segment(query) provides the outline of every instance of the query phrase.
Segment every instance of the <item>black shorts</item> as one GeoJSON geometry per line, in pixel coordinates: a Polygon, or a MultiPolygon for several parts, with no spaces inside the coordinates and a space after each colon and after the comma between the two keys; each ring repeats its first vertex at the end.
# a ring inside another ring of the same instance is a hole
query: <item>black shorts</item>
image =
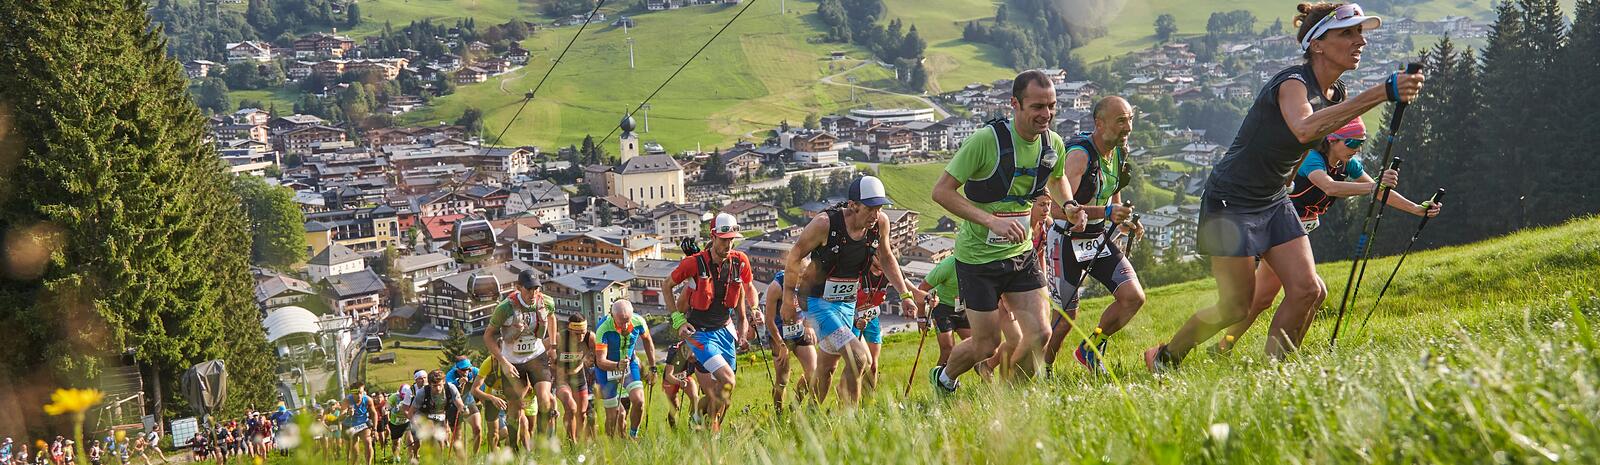
{"type": "Polygon", "coordinates": [[[1271,248],[1306,235],[1306,231],[1301,223],[1290,199],[1285,198],[1269,206],[1248,208],[1235,205],[1225,205],[1223,201],[1209,197],[1203,199],[1199,217],[1199,228],[1197,236],[1197,251],[1206,256],[1238,257],[1259,256],[1271,248]]]}
{"type": "Polygon", "coordinates": [[[398,438],[405,434],[409,426],[409,422],[396,424],[392,423],[388,424],[389,433],[392,438],[398,438]]]}
{"type": "Polygon", "coordinates": [[[1031,250],[1017,256],[983,264],[969,264],[956,260],[956,272],[960,297],[967,310],[982,312],[990,312],[998,309],[1000,295],[1007,293],[1017,293],[1035,291],[1045,286],[1044,278],[1035,259],[1035,252],[1031,250]]]}
{"type": "Polygon", "coordinates": [[[965,312],[958,312],[954,307],[949,304],[942,302],[932,310],[932,318],[938,333],[946,333],[961,329],[970,329],[970,324],[967,319],[965,312]]]}
{"type": "Polygon", "coordinates": [[[1105,255],[1086,262],[1078,262],[1074,253],[1075,249],[1070,242],[1070,234],[1062,234],[1059,229],[1052,228],[1049,233],[1046,258],[1050,262],[1049,281],[1051,296],[1057,302],[1068,312],[1069,317],[1076,317],[1083,284],[1080,280],[1086,267],[1089,268],[1090,276],[1106,287],[1109,291],[1114,292],[1123,284],[1137,279],[1133,267],[1120,249],[1118,242],[1122,236],[1115,236],[1105,244],[1105,255]]]}

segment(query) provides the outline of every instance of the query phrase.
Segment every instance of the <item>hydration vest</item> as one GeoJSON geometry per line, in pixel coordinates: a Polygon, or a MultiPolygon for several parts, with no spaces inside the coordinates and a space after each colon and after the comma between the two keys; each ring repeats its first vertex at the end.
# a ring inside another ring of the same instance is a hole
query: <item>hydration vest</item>
{"type": "MultiPolygon", "coordinates": [[[[1337,198],[1330,196],[1311,181],[1309,177],[1298,175],[1298,169],[1293,180],[1291,191],[1288,195],[1292,202],[1298,216],[1302,220],[1310,220],[1318,217],[1327,211],[1337,198]]],[[[1326,155],[1317,152],[1323,159],[1327,167],[1326,171],[1333,181],[1347,181],[1349,177],[1347,171],[1350,161],[1334,166],[1326,155]]]]}
{"type": "MultiPolygon", "coordinates": [[[[1085,171],[1073,194],[1073,200],[1082,205],[1090,205],[1098,201],[1097,196],[1103,184],[1100,152],[1094,142],[1091,133],[1079,133],[1065,142],[1066,151],[1070,151],[1072,147],[1080,147],[1087,151],[1089,156],[1085,171]]],[[[1082,238],[1099,236],[1104,230],[1105,220],[1087,225],[1083,232],[1069,232],[1073,237],[1082,238]]],[[[1131,174],[1124,155],[1116,154],[1118,169],[1117,182],[1119,187],[1130,180],[1131,174]]],[[[1063,221],[1057,223],[1058,230],[1070,230],[1070,224],[1063,221]],[[1061,228],[1065,224],[1067,228],[1061,228]]]]}
{"type": "Polygon", "coordinates": [[[1008,121],[1002,117],[986,123],[994,132],[998,147],[996,168],[987,178],[970,180],[963,185],[964,194],[970,200],[977,203],[990,203],[1004,201],[1013,201],[1024,205],[1028,204],[1035,198],[1045,193],[1049,176],[1056,164],[1058,155],[1049,138],[1050,130],[1039,135],[1044,138],[1036,167],[1032,168],[1020,168],[1015,166],[1015,152],[1008,121]],[[1017,176],[1033,176],[1033,183],[1028,194],[1021,196],[1010,195],[1011,184],[1017,176]]]}

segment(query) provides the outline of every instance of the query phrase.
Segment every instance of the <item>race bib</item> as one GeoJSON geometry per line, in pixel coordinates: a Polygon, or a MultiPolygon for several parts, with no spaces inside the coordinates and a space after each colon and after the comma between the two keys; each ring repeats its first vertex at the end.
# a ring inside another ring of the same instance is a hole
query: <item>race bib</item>
{"type": "Polygon", "coordinates": [[[361,424],[363,425],[359,425],[351,427],[346,430],[346,433],[350,435],[354,435],[366,430],[369,426],[365,424],[361,424]]]}
{"type": "Polygon", "coordinates": [[[622,379],[628,375],[629,371],[624,369],[618,369],[620,370],[607,371],[607,379],[610,381],[617,381],[622,379]]]}
{"type": "Polygon", "coordinates": [[[878,317],[880,313],[880,307],[871,307],[871,308],[859,311],[856,317],[859,320],[869,321],[878,317]]]}
{"type": "Polygon", "coordinates": [[[574,362],[578,361],[582,359],[583,355],[582,353],[572,352],[562,353],[558,356],[559,360],[563,362],[574,362]]]}
{"type": "Polygon", "coordinates": [[[446,420],[446,415],[442,413],[438,414],[433,414],[427,415],[428,419],[439,422],[442,422],[446,420]]]}
{"type": "Polygon", "coordinates": [[[534,358],[542,355],[545,350],[542,339],[536,336],[529,335],[520,337],[514,342],[512,352],[519,357],[527,357],[534,358]]]}
{"type": "Polygon", "coordinates": [[[1308,234],[1319,226],[1320,226],[1320,217],[1315,217],[1308,220],[1301,220],[1301,224],[1306,232],[1308,234]]]}
{"type": "Polygon", "coordinates": [[[1085,262],[1093,259],[1106,257],[1111,255],[1111,251],[1109,247],[1102,247],[1104,235],[1096,235],[1095,237],[1082,239],[1072,239],[1073,250],[1075,258],[1077,262],[1085,262]],[[1097,250],[1100,254],[1096,255],[1097,250]]]}
{"type": "Polygon", "coordinates": [[[803,325],[799,323],[780,326],[780,332],[781,338],[789,340],[802,338],[804,329],[803,325]]]}
{"type": "Polygon", "coordinates": [[[829,278],[824,284],[823,295],[823,299],[832,302],[842,302],[855,300],[857,296],[859,285],[859,281],[855,279],[851,279],[829,278]]]}
{"type": "MultiPolygon", "coordinates": [[[[1024,212],[1004,213],[994,213],[995,216],[1016,223],[1025,231],[1029,231],[1029,212],[1023,211],[1024,212]]],[[[991,230],[987,238],[987,242],[992,245],[1012,244],[1012,242],[991,230]]]]}

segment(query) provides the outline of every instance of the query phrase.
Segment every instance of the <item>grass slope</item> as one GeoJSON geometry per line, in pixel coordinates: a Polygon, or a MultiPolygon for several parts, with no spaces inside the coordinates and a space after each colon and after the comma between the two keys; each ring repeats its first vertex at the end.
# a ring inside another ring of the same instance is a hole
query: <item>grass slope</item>
{"type": "Polygon", "coordinates": [[[970,21],[993,18],[998,2],[990,0],[885,0],[888,18],[900,18],[907,28],[915,24],[919,34],[928,44],[925,66],[930,74],[930,93],[950,92],[973,82],[986,83],[1011,77],[1014,73],[1005,63],[1005,56],[992,46],[965,42],[961,40],[964,24],[970,21]]]}
{"type": "MultiPolygon", "coordinates": [[[[650,132],[642,134],[642,139],[659,141],[671,151],[728,145],[754,131],[770,129],[785,119],[797,125],[810,112],[828,112],[870,104],[882,107],[915,105],[914,100],[880,93],[858,92],[859,102],[851,104],[849,87],[819,83],[821,77],[843,72],[858,62],[835,62],[824,59],[831,49],[855,50],[840,44],[812,44],[805,40],[816,36],[815,2],[788,1],[790,14],[778,14],[776,5],[756,4],[651,101],[650,132]]],[[[641,102],[742,6],[697,7],[636,15],[637,26],[626,35],[622,29],[596,23],[584,31],[560,65],[508,131],[503,143],[560,146],[578,143],[588,133],[599,139],[612,130],[625,110],[641,102]],[[627,36],[635,39],[636,69],[628,68],[627,36]]],[[[456,94],[435,100],[436,106],[404,116],[408,124],[453,120],[468,106],[484,109],[491,134],[503,128],[517,110],[524,92],[535,86],[577,30],[576,26],[544,30],[523,44],[533,53],[529,66],[482,83],[459,87],[456,94]]],[[[615,140],[605,144],[615,153],[615,140]]]]}
{"type": "MultiPolygon", "coordinates": [[[[1166,337],[1199,307],[1215,301],[1212,282],[1199,281],[1149,290],[1149,304],[1109,346],[1113,380],[1090,377],[1063,358],[1057,379],[1015,387],[967,380],[965,390],[947,401],[932,400],[925,378],[935,348],[930,341],[910,399],[899,399],[918,344],[910,334],[890,337],[884,348],[883,395],[869,408],[826,415],[797,415],[793,424],[767,421],[770,398],[762,365],[743,359],[735,409],[732,431],[718,441],[686,433],[648,439],[636,446],[606,446],[583,451],[607,462],[655,463],[697,460],[712,463],[1166,463],[1219,462],[1271,463],[1384,462],[1459,462],[1501,457],[1514,461],[1553,457],[1581,462],[1600,460],[1600,432],[1591,420],[1600,403],[1600,367],[1572,319],[1563,293],[1576,292],[1591,321],[1600,315],[1594,289],[1600,280],[1591,273],[1600,263],[1600,219],[1588,218],[1560,227],[1529,231],[1478,244],[1419,253],[1412,256],[1365,334],[1346,338],[1336,353],[1326,347],[1332,312],[1324,312],[1307,339],[1308,347],[1290,363],[1271,363],[1261,357],[1262,330],[1247,334],[1234,358],[1213,358],[1197,350],[1178,374],[1157,378],[1146,373],[1138,352],[1166,337]],[[1232,431],[1227,441],[1208,440],[1208,431],[1219,422],[1232,431]]],[[[1347,262],[1319,266],[1331,290],[1341,290],[1347,262]]],[[[1096,318],[1106,299],[1087,300],[1085,318],[1096,318]]],[[[1394,257],[1373,261],[1375,270],[1390,270],[1394,257]]]]}
{"type": "MultiPolygon", "coordinates": [[[[1148,290],[1149,301],[1138,317],[1109,346],[1111,377],[1092,377],[1066,359],[1057,363],[1057,377],[1028,384],[984,383],[968,375],[961,392],[947,399],[934,399],[924,377],[937,349],[929,342],[909,398],[900,398],[918,346],[914,334],[890,335],[883,349],[882,389],[865,407],[853,410],[802,411],[781,422],[770,416],[769,371],[762,358],[742,357],[732,415],[722,437],[665,428],[662,395],[653,394],[645,437],[636,445],[610,441],[568,447],[556,441],[541,443],[540,461],[623,463],[1426,463],[1565,461],[1584,464],[1600,461],[1600,434],[1592,415],[1600,409],[1600,348],[1593,324],[1600,315],[1599,279],[1591,272],[1600,265],[1600,217],[1588,217],[1557,227],[1529,230],[1487,242],[1415,253],[1366,333],[1351,332],[1335,352],[1326,347],[1331,311],[1315,323],[1299,356],[1282,364],[1263,359],[1261,330],[1248,334],[1230,358],[1194,352],[1178,373],[1157,377],[1146,373],[1138,352],[1166,337],[1199,307],[1214,302],[1213,282],[1203,280],[1148,290]]],[[[1331,290],[1341,290],[1347,262],[1319,266],[1331,290]]],[[[1095,318],[1107,300],[1088,299],[1085,318],[1095,318]]],[[[1394,266],[1391,257],[1371,263],[1380,273],[1394,266]]]]}

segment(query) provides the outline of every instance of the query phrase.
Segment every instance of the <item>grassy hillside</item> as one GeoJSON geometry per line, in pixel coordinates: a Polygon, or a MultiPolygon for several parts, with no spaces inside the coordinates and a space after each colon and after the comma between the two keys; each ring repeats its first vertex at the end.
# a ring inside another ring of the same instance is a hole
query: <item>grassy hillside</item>
{"type": "MultiPolygon", "coordinates": [[[[1206,280],[1150,289],[1147,307],[1109,346],[1111,376],[1094,378],[1064,358],[1052,379],[1012,386],[966,377],[962,390],[948,399],[934,399],[925,377],[936,348],[928,342],[909,398],[901,398],[919,341],[913,334],[890,335],[883,348],[882,390],[861,410],[802,409],[788,420],[775,421],[770,413],[770,373],[761,356],[742,358],[732,414],[722,437],[665,428],[661,394],[653,395],[645,438],[635,445],[608,441],[574,447],[548,442],[544,462],[558,455],[569,463],[906,463],[1456,463],[1481,461],[1593,463],[1600,459],[1600,434],[1592,415],[1600,409],[1600,347],[1594,324],[1600,317],[1599,277],[1592,275],[1600,261],[1600,217],[1588,217],[1557,227],[1531,230],[1481,243],[1417,253],[1411,258],[1366,333],[1350,332],[1336,351],[1326,345],[1332,314],[1326,310],[1313,326],[1306,348],[1288,362],[1272,362],[1261,356],[1262,330],[1246,335],[1234,356],[1213,356],[1197,350],[1174,375],[1153,376],[1145,371],[1139,352],[1166,337],[1199,307],[1214,302],[1213,282],[1206,280]]],[[[1347,263],[1330,263],[1318,269],[1334,293],[1342,289],[1347,263]]],[[[1087,300],[1085,318],[1095,318],[1106,299],[1087,300]]],[[[1395,263],[1393,257],[1373,261],[1373,269],[1387,271],[1395,263]]],[[[1370,281],[1362,309],[1380,284],[1370,281]]]]}
{"type": "Polygon", "coordinates": [[[1010,77],[1015,73],[1004,63],[1003,55],[994,47],[960,41],[965,22],[993,17],[998,2],[990,0],[884,0],[888,9],[887,18],[901,18],[904,23],[917,26],[919,34],[928,44],[925,66],[930,74],[930,92],[935,93],[953,91],[973,82],[986,83],[1010,77]]]}
{"type": "MultiPolygon", "coordinates": [[[[839,44],[808,43],[806,39],[816,37],[815,2],[788,1],[790,15],[778,14],[776,5],[756,4],[650,103],[650,132],[641,135],[644,140],[658,140],[671,151],[726,146],[753,131],[770,129],[784,119],[797,124],[811,111],[830,112],[869,104],[884,107],[915,105],[911,99],[878,93],[858,92],[859,102],[851,104],[848,86],[821,84],[820,78],[845,71],[860,62],[837,62],[824,59],[830,50],[855,50],[839,44]]],[[[507,134],[504,143],[552,146],[578,143],[586,133],[600,138],[613,129],[625,110],[643,100],[737,11],[738,7],[710,6],[636,15],[637,27],[628,32],[605,25],[592,25],[577,42],[507,134]],[[627,36],[635,39],[636,69],[628,68],[627,36]]],[[[456,94],[436,100],[435,106],[404,117],[411,124],[454,119],[468,106],[484,109],[490,132],[498,132],[514,114],[524,92],[533,87],[578,28],[566,27],[542,31],[523,45],[534,53],[529,66],[483,83],[460,87],[456,94]]],[[[606,143],[614,153],[614,142],[606,143]]]]}
{"type": "MultiPolygon", "coordinates": [[[[1198,307],[1215,301],[1211,281],[1199,281],[1149,290],[1148,306],[1109,346],[1113,378],[1091,378],[1067,359],[1057,363],[1058,378],[1016,387],[965,380],[964,390],[949,400],[933,400],[925,378],[935,347],[929,341],[910,399],[900,399],[918,342],[911,334],[890,338],[884,349],[883,396],[866,409],[822,415],[797,415],[794,423],[770,421],[766,376],[761,364],[743,360],[734,411],[732,431],[714,443],[692,434],[650,438],[637,446],[601,446],[585,452],[631,464],[695,459],[715,463],[1116,463],[1429,461],[1460,462],[1501,454],[1513,461],[1550,457],[1589,463],[1600,458],[1600,433],[1591,420],[1600,403],[1600,364],[1580,341],[1595,334],[1572,320],[1568,303],[1580,304],[1591,321],[1600,316],[1594,270],[1600,262],[1600,218],[1588,218],[1560,227],[1530,231],[1483,243],[1420,253],[1412,257],[1365,334],[1345,339],[1337,352],[1326,347],[1332,314],[1326,311],[1314,326],[1302,355],[1284,364],[1262,358],[1263,330],[1252,331],[1240,343],[1240,355],[1218,358],[1196,351],[1178,374],[1156,378],[1146,372],[1138,353],[1168,335],[1198,307]],[[1228,424],[1230,440],[1207,439],[1213,424],[1228,424]]],[[[1331,290],[1342,290],[1346,262],[1320,266],[1331,290]]],[[[1387,271],[1394,265],[1392,258],[1373,261],[1374,269],[1387,271]]],[[[1084,308],[1099,309],[1108,302],[1094,298],[1084,308]]],[[[1368,297],[1381,284],[1369,280],[1368,297]]]]}
{"type": "MultiPolygon", "coordinates": [[[[896,208],[911,209],[919,212],[919,230],[930,230],[936,226],[938,219],[942,216],[955,217],[931,199],[932,186],[944,170],[945,162],[911,165],[880,165],[878,174],[896,208]]],[[[1144,179],[1140,179],[1141,186],[1147,193],[1147,198],[1156,200],[1157,204],[1140,206],[1141,209],[1155,208],[1169,203],[1174,196],[1172,191],[1156,187],[1144,179]]]]}

